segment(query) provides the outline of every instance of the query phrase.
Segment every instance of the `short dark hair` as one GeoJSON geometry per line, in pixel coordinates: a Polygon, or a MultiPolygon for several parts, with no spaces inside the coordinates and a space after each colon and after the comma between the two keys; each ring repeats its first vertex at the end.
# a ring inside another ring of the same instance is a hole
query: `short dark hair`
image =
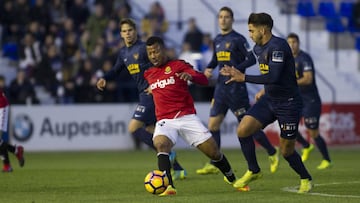
{"type": "Polygon", "coordinates": [[[136,29],[136,24],[133,20],[129,18],[124,18],[126,19],[122,19],[120,22],[120,27],[125,24],[127,24],[133,28],[135,31],[136,29]]]}
{"type": "Polygon", "coordinates": [[[287,37],[287,39],[290,38],[296,39],[298,43],[299,41],[300,43],[298,35],[295,33],[290,33],[287,37]]]}
{"type": "Polygon", "coordinates": [[[147,47],[148,46],[151,46],[155,44],[159,44],[161,47],[165,47],[165,46],[164,42],[162,38],[157,36],[152,36],[148,38],[146,42],[147,47]]]}
{"type": "Polygon", "coordinates": [[[271,30],[273,26],[273,20],[271,16],[269,14],[265,13],[251,13],[248,20],[248,24],[252,24],[256,26],[265,26],[269,28],[271,30]]]}
{"type": "Polygon", "coordinates": [[[223,7],[219,10],[219,14],[221,11],[228,11],[226,12],[230,13],[231,18],[234,19],[234,15],[232,9],[228,7],[225,6],[223,7]]]}

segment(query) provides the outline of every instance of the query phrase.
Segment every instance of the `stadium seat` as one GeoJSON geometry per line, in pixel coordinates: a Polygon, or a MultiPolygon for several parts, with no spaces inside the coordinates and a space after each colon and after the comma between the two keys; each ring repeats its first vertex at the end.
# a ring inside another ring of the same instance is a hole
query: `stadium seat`
{"type": "Polygon", "coordinates": [[[348,23],[347,28],[349,32],[354,33],[360,33],[360,28],[358,28],[355,24],[354,20],[352,18],[348,18],[348,23]]]}
{"type": "Polygon", "coordinates": [[[3,54],[3,56],[7,57],[14,61],[17,61],[19,57],[18,56],[18,45],[15,43],[4,43],[2,48],[3,54]]]}
{"type": "Polygon", "coordinates": [[[318,14],[326,18],[332,18],[337,16],[337,12],[335,8],[335,5],[333,1],[322,1],[319,3],[318,14]]]}
{"type": "Polygon", "coordinates": [[[297,14],[303,17],[311,17],[316,16],[315,10],[313,6],[313,2],[310,0],[300,0],[297,4],[297,14]]]}
{"type": "Polygon", "coordinates": [[[327,18],[326,21],[326,30],[330,31],[328,32],[336,33],[340,33],[345,31],[346,30],[345,27],[342,22],[341,18],[339,16],[337,17],[327,18]]]}
{"type": "Polygon", "coordinates": [[[348,18],[352,17],[352,11],[354,3],[352,2],[342,1],[340,4],[340,10],[339,12],[340,16],[346,17],[348,18]]]}
{"type": "Polygon", "coordinates": [[[358,37],[356,37],[355,49],[359,52],[360,52],[360,36],[358,37]]]}

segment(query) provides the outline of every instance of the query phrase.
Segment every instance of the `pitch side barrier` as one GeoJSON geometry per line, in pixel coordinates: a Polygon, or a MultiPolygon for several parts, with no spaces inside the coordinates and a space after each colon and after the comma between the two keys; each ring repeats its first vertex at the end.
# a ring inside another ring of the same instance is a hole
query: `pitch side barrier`
{"type": "MultiPolygon", "coordinates": [[[[132,116],[133,111],[136,107],[136,104],[108,104],[106,105],[97,105],[31,106],[21,106],[15,105],[11,106],[10,131],[10,141],[14,144],[21,144],[29,151],[100,150],[127,150],[136,148],[132,137],[127,131],[127,125],[132,116]]],[[[324,104],[322,110],[323,113],[320,120],[320,133],[329,145],[341,145],[360,144],[360,104],[324,104]]],[[[229,112],[221,127],[223,148],[238,148],[239,144],[236,136],[237,122],[234,116],[229,112]]],[[[197,112],[202,121],[206,124],[208,120],[210,105],[209,103],[196,103],[197,112]]],[[[279,129],[276,122],[264,129],[273,144],[278,145],[279,139],[278,140],[279,129]]],[[[189,148],[187,144],[180,137],[176,144],[176,148],[189,148]]],[[[305,133],[305,128],[302,122],[299,128],[302,133],[305,133]]]]}

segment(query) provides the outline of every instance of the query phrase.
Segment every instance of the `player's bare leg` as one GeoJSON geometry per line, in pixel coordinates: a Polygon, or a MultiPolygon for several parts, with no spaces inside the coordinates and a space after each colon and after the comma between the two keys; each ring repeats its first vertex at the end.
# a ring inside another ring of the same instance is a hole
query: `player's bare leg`
{"type": "MultiPolygon", "coordinates": [[[[223,121],[224,117],[224,115],[220,114],[219,115],[210,117],[208,123],[208,128],[212,135],[212,136],[214,139],[218,148],[220,149],[221,144],[220,126],[223,121]]],[[[209,162],[208,162],[203,166],[205,167],[196,170],[196,173],[202,175],[211,174],[215,174],[219,173],[219,169],[209,162]]]]}
{"type": "Polygon", "coordinates": [[[209,139],[202,143],[197,146],[198,149],[211,159],[212,164],[218,168],[224,175],[226,178],[228,182],[233,183],[236,179],[235,175],[225,155],[219,150],[215,141],[213,137],[210,137],[209,139]]]}

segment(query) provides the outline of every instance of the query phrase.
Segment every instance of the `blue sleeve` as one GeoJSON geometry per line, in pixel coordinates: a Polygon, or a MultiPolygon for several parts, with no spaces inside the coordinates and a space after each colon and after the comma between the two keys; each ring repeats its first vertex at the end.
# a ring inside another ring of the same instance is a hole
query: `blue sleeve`
{"type": "Polygon", "coordinates": [[[115,64],[109,72],[105,73],[104,78],[106,80],[112,80],[124,69],[125,65],[123,62],[121,55],[120,53],[118,56],[115,64]]]}
{"type": "Polygon", "coordinates": [[[256,59],[252,51],[249,51],[246,56],[246,59],[241,63],[235,66],[235,68],[241,71],[245,72],[245,69],[255,64],[256,63],[256,59]]]}
{"type": "MultiPolygon", "coordinates": [[[[207,67],[208,68],[216,69],[215,68],[217,67],[218,63],[216,55],[216,51],[214,48],[213,53],[213,55],[211,60],[207,67]]],[[[213,47],[215,47],[215,42],[213,42],[213,47]]]]}
{"type": "Polygon", "coordinates": [[[276,82],[280,76],[284,63],[274,62],[271,61],[273,60],[270,60],[268,66],[269,66],[269,70],[268,73],[261,75],[245,75],[245,82],[247,82],[259,84],[271,84],[276,82]]]}
{"type": "Polygon", "coordinates": [[[238,40],[237,41],[237,48],[244,57],[245,55],[245,59],[240,63],[235,65],[236,66],[234,67],[243,72],[245,72],[245,69],[256,63],[256,59],[252,51],[251,50],[249,45],[246,39],[242,37],[238,40]]]}

